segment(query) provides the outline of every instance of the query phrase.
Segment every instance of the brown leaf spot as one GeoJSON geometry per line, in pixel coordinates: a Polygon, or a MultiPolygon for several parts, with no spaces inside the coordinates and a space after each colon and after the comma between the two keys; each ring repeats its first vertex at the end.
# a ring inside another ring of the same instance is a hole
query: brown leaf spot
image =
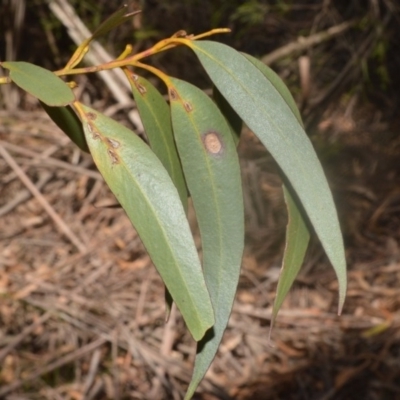
{"type": "Polygon", "coordinates": [[[116,140],[114,139],[108,138],[106,139],[109,144],[115,149],[119,148],[120,147],[120,143],[116,140]]]}
{"type": "Polygon", "coordinates": [[[144,95],[147,91],[147,89],[142,85],[138,83],[135,83],[135,85],[140,94],[144,95]]]}
{"type": "Polygon", "coordinates": [[[117,154],[111,149],[109,149],[107,150],[109,157],[110,155],[111,161],[113,165],[118,163],[119,161],[117,154]]]}
{"type": "Polygon", "coordinates": [[[90,112],[86,113],[86,115],[87,119],[92,121],[96,119],[97,117],[97,115],[95,113],[90,112]]]}
{"type": "Polygon", "coordinates": [[[203,142],[206,149],[209,153],[216,155],[221,153],[223,149],[223,145],[220,136],[217,132],[213,131],[210,131],[203,135],[203,142]]]}
{"type": "Polygon", "coordinates": [[[93,139],[96,140],[100,138],[100,135],[96,130],[92,124],[88,123],[87,126],[88,131],[91,133],[93,139]]]}
{"type": "Polygon", "coordinates": [[[178,95],[175,89],[174,88],[170,88],[169,91],[170,98],[173,102],[174,101],[178,99],[178,95]]]}
{"type": "Polygon", "coordinates": [[[189,112],[193,111],[193,105],[192,107],[191,103],[187,102],[184,102],[184,108],[185,108],[187,112],[189,112]]]}

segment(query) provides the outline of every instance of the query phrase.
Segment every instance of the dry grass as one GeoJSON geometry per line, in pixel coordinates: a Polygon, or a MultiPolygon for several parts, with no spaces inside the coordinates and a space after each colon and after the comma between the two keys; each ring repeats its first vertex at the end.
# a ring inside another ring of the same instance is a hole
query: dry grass
{"type": "MultiPolygon", "coordinates": [[[[168,324],[164,325],[163,285],[122,209],[102,207],[116,202],[95,170],[89,156],[80,154],[41,112],[22,112],[12,116],[1,113],[1,145],[35,185],[81,245],[80,251],[64,234],[5,161],[1,157],[0,240],[0,397],[10,399],[180,399],[190,378],[195,347],[179,315],[174,315],[168,324]]],[[[400,271],[398,186],[400,174],[397,164],[398,146],[393,140],[386,146],[373,139],[389,129],[375,116],[375,126],[367,116],[347,132],[327,120],[321,126],[321,136],[346,145],[342,154],[329,150],[324,156],[339,205],[348,244],[348,258],[350,263],[348,300],[342,317],[335,316],[337,281],[315,243],[296,286],[285,303],[269,343],[269,324],[283,241],[285,218],[279,179],[271,161],[248,132],[241,150],[246,196],[248,242],[237,299],[220,352],[200,389],[198,399],[351,399],[400,398],[400,338],[399,289],[400,271]],[[374,130],[362,136],[359,130],[367,127],[374,130]],[[373,169],[367,157],[373,157],[375,165],[373,169]]]]}
{"type": "MultiPolygon", "coordinates": [[[[330,181],[338,207],[345,238],[349,268],[349,290],[343,316],[336,316],[337,288],[335,277],[316,241],[312,245],[299,279],[284,304],[269,342],[269,324],[283,247],[286,218],[279,179],[272,161],[251,134],[247,131],[240,149],[245,191],[247,244],[236,303],[219,354],[196,395],[198,399],[287,400],[400,399],[400,189],[398,94],[398,52],[391,46],[386,58],[394,89],[386,93],[378,89],[381,77],[372,74],[373,98],[387,114],[361,100],[367,85],[360,73],[375,51],[382,37],[371,35],[381,24],[371,23],[367,30],[359,29],[323,46],[311,49],[305,53],[312,65],[308,82],[301,79],[300,64],[285,59],[275,65],[285,80],[293,86],[330,181]]],[[[0,112],[0,264],[0,398],[10,400],[181,399],[190,378],[195,347],[178,313],[173,313],[169,323],[164,325],[164,286],[122,209],[104,207],[116,202],[96,171],[89,156],[80,153],[46,117],[28,100],[22,98],[21,112],[0,112]],[[34,198],[22,180],[25,174],[40,194],[34,198]]],[[[364,14],[366,2],[333,2],[325,1],[306,12],[307,18],[282,19],[269,14],[263,25],[251,33],[265,53],[275,48],[282,39],[286,43],[296,39],[300,30],[315,32],[364,14]],[[265,26],[278,30],[265,35],[265,26]],[[334,7],[340,4],[343,16],[334,7]]],[[[383,43],[388,43],[398,29],[398,6],[390,0],[379,2],[370,0],[368,18],[381,21],[389,15],[383,43]]],[[[44,47],[40,40],[32,40],[25,54],[43,54],[32,45],[44,47]]],[[[27,23],[25,28],[40,32],[39,28],[27,23]]],[[[250,47],[253,42],[244,35],[243,39],[250,47]]],[[[91,95],[99,92],[91,85],[91,95]]],[[[188,68],[178,63],[177,70],[188,68]]]]}

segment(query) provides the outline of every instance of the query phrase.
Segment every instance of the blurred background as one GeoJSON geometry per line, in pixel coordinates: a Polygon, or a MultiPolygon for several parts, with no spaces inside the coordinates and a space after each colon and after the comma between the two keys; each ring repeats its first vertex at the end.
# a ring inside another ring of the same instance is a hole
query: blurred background
{"type": "MultiPolygon", "coordinates": [[[[282,308],[269,341],[271,310],[283,252],[286,218],[279,174],[269,154],[245,126],[239,148],[242,169],[246,212],[246,248],[237,298],[225,337],[217,357],[195,399],[400,399],[400,117],[399,113],[400,73],[400,6],[396,0],[228,0],[200,1],[145,0],[127,2],[130,9],[143,11],[101,39],[88,58],[88,63],[99,63],[119,55],[129,42],[137,53],[182,29],[196,34],[218,27],[229,27],[233,32],[212,38],[262,59],[282,77],[298,103],[308,133],[325,169],[337,205],[344,236],[349,270],[349,291],[342,317],[337,317],[337,285],[334,273],[314,237],[300,276],[282,308]]],[[[179,315],[173,314],[168,325],[164,324],[164,289],[138,237],[122,210],[104,207],[116,203],[88,155],[81,153],[51,122],[34,99],[10,85],[0,85],[0,399],[181,399],[190,377],[195,347],[179,315]]],[[[64,66],[77,45],[103,20],[122,5],[118,0],[0,0],[0,60],[28,61],[55,71],[64,66]]],[[[116,74],[78,76],[76,94],[85,102],[135,129],[145,139],[135,106],[124,81],[116,74]]],[[[177,48],[148,59],[158,68],[208,90],[212,86],[193,55],[186,49],[177,48]]],[[[163,91],[159,81],[145,74],[163,91]]]]}

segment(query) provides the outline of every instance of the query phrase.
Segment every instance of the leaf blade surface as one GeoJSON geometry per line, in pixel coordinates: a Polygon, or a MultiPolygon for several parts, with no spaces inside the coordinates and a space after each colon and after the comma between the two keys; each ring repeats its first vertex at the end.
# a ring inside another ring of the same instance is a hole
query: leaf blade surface
{"type": "Polygon", "coordinates": [[[10,79],[17,85],[24,90],[37,98],[44,103],[50,106],[65,106],[73,102],[75,97],[69,86],[61,79],[52,72],[44,68],[30,63],[19,61],[11,62],[2,62],[1,65],[10,71],[10,79]]]}
{"type": "Polygon", "coordinates": [[[187,192],[186,185],[178,153],[175,144],[172,128],[170,109],[166,101],[159,91],[146,79],[136,75],[133,79],[129,79],[131,84],[133,95],[147,136],[151,147],[153,151],[158,157],[170,175],[172,180],[177,188],[184,208],[187,209],[187,192]]]}
{"type": "MultiPolygon", "coordinates": [[[[293,283],[299,272],[307,250],[310,237],[310,233],[301,210],[301,205],[297,203],[296,197],[291,192],[294,190],[288,182],[288,188],[283,184],[284,196],[288,212],[288,222],[286,230],[286,242],[281,270],[276,292],[276,296],[274,300],[271,323],[271,331],[279,310],[293,283]]],[[[247,54],[243,54],[247,59],[260,70],[263,74],[271,83],[286,103],[301,125],[303,126],[301,116],[295,101],[288,88],[277,74],[269,67],[259,60],[247,54]]]]}
{"type": "Polygon", "coordinates": [[[235,144],[228,124],[212,100],[201,90],[186,82],[176,79],[171,79],[172,87],[169,88],[174,133],[186,180],[193,202],[201,234],[203,257],[203,271],[214,308],[215,324],[199,344],[192,379],[185,398],[189,400],[214,358],[227,325],[231,311],[239,277],[244,243],[244,227],[243,204],[239,163],[235,144]]]}
{"type": "Polygon", "coordinates": [[[46,104],[41,102],[42,107],[53,121],[71,140],[74,143],[84,152],[89,152],[84,133],[81,122],[74,111],[71,106],[50,107],[46,104]]]}
{"type": "Polygon", "coordinates": [[[331,193],[321,166],[310,141],[299,122],[287,104],[281,97],[272,83],[248,60],[244,56],[228,46],[219,43],[208,41],[187,41],[188,46],[193,49],[212,81],[242,119],[257,136],[275,159],[295,190],[307,214],[336,273],[339,284],[339,312],[343,305],[347,286],[346,267],[342,237],[336,211],[331,193]]]}
{"type": "Polygon", "coordinates": [[[288,224],[286,230],[286,243],[280,276],[278,282],[277,291],[273,307],[271,326],[271,328],[277,316],[279,310],[283,302],[300,270],[309,242],[310,234],[306,224],[293,198],[287,188],[283,186],[285,200],[288,211],[288,224]]]}
{"type": "Polygon", "coordinates": [[[79,104],[79,108],[84,111],[80,115],[82,119],[87,142],[96,165],[127,214],[142,240],[148,252],[168,289],[181,312],[186,323],[195,340],[200,340],[214,323],[213,310],[202,272],[197,252],[179,195],[167,172],[158,159],[146,144],[136,135],[126,127],[86,106],[79,104]]]}

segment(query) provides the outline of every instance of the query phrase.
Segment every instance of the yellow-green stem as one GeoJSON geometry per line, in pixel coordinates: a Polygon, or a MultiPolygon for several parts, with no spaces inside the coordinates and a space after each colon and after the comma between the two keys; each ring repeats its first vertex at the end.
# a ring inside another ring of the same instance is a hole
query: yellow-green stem
{"type": "Polygon", "coordinates": [[[161,79],[165,84],[168,88],[172,86],[170,79],[170,77],[160,70],[156,68],[140,62],[135,62],[134,66],[137,67],[148,70],[149,71],[161,79]]]}

